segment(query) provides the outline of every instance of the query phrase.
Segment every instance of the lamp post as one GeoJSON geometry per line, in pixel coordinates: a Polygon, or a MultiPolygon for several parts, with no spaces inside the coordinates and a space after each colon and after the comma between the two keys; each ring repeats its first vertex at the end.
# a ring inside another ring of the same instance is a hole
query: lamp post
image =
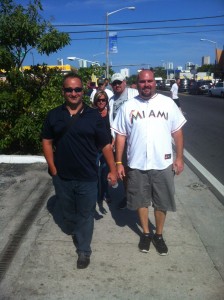
{"type": "Polygon", "coordinates": [[[92,55],[94,56],[92,57],[97,57],[95,56],[106,54],[104,52],[100,52],[92,55]]]}
{"type": "Polygon", "coordinates": [[[207,39],[201,38],[200,41],[205,41],[215,44],[215,63],[214,74],[214,78],[216,78],[215,74],[216,70],[216,63],[217,65],[216,57],[217,47],[217,43],[218,42],[207,39]]]}
{"type": "Polygon", "coordinates": [[[129,10],[135,10],[135,7],[124,7],[122,8],[111,12],[107,12],[106,15],[106,78],[109,78],[109,40],[108,23],[108,18],[109,16],[122,10],[128,9],[129,10]]]}
{"type": "MultiPolygon", "coordinates": [[[[93,58],[95,58],[97,56],[105,54],[105,52],[98,52],[100,53],[93,54],[93,58]]],[[[100,60],[97,60],[97,64],[99,61],[100,60]]]]}
{"type": "Polygon", "coordinates": [[[207,39],[200,39],[200,41],[207,41],[211,43],[215,44],[215,65],[216,63],[216,55],[217,43],[218,42],[207,39]]]}
{"type": "Polygon", "coordinates": [[[68,60],[75,61],[73,60],[85,61],[91,63],[93,65],[101,66],[100,65],[100,63],[95,61],[94,63],[94,61],[90,61],[82,58],[74,57],[67,57],[68,60]]]}

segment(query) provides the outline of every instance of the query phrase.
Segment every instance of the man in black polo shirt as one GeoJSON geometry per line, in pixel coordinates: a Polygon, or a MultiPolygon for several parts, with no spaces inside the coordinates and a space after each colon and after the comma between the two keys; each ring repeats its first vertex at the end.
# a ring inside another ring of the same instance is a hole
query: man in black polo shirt
{"type": "Polygon", "coordinates": [[[93,231],[95,207],[97,199],[97,172],[96,159],[99,148],[101,149],[110,169],[108,178],[113,186],[117,180],[115,164],[109,138],[106,130],[104,121],[98,111],[87,106],[82,100],[83,94],[83,87],[81,78],[76,73],[70,73],[64,76],[62,91],[65,101],[63,104],[48,112],[44,125],[42,136],[43,151],[53,180],[56,194],[61,204],[64,219],[71,229],[71,234],[78,253],[77,268],[85,268],[89,265],[91,252],[91,243],[93,231]],[[56,149],[54,154],[53,148],[56,149]]]}

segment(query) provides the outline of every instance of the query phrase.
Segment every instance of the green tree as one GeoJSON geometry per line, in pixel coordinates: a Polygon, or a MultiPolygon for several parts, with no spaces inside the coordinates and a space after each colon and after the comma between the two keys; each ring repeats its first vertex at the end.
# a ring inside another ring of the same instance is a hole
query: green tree
{"type": "Polygon", "coordinates": [[[137,83],[137,75],[132,75],[128,78],[127,79],[127,84],[130,85],[136,83],[137,83]]]}
{"type": "Polygon", "coordinates": [[[64,102],[61,92],[61,87],[63,75],[61,74],[60,70],[54,69],[48,69],[46,65],[31,67],[31,70],[26,70],[23,72],[10,72],[10,76],[14,76],[17,81],[17,86],[13,88],[11,83],[7,81],[3,82],[0,82],[0,152],[7,154],[13,153],[32,154],[36,154],[41,152],[40,134],[43,122],[49,110],[59,105],[64,102]]]}
{"type": "Polygon", "coordinates": [[[212,64],[204,64],[206,65],[202,65],[202,66],[197,68],[197,72],[205,72],[214,73],[215,69],[215,66],[212,64]]]}
{"type": "Polygon", "coordinates": [[[209,75],[212,73],[214,74],[214,78],[219,79],[223,79],[223,70],[220,64],[205,64],[207,65],[203,65],[197,69],[197,72],[207,72],[208,76],[209,75]]]}
{"type": "Polygon", "coordinates": [[[154,70],[154,76],[157,77],[163,77],[161,78],[166,79],[166,70],[162,67],[155,67],[154,70]]]}
{"type": "Polygon", "coordinates": [[[13,0],[0,0],[0,68],[8,71],[14,68],[20,68],[26,56],[30,50],[34,48],[41,54],[49,55],[69,44],[70,44],[70,38],[68,34],[59,32],[47,21],[41,17],[40,13],[43,9],[40,0],[34,0],[25,7],[21,5],[17,5],[13,0]]]}
{"type": "MultiPolygon", "coordinates": [[[[63,103],[64,99],[61,92],[63,77],[63,75],[59,69],[51,69],[47,68],[47,65],[39,65],[37,66],[31,66],[30,70],[25,70],[21,72],[17,69],[11,71],[8,75],[10,77],[10,81],[0,82],[0,153],[9,154],[13,153],[24,154],[37,154],[41,153],[40,133],[45,118],[49,110],[63,103]]],[[[94,66],[87,68],[81,68],[78,70],[73,70],[76,72],[82,77],[85,91],[87,88],[87,81],[91,78],[92,74],[99,78],[104,74],[104,68],[94,66]]],[[[83,100],[89,105],[89,97],[85,95],[83,100]]]]}
{"type": "MultiPolygon", "coordinates": [[[[80,68],[76,71],[79,76],[81,77],[84,85],[84,92],[86,93],[88,89],[87,84],[90,81],[93,74],[98,78],[102,77],[105,73],[105,68],[100,66],[94,65],[89,66],[91,67],[85,68],[80,68]]],[[[84,102],[88,104],[90,104],[90,101],[88,96],[84,95],[84,102]]]]}

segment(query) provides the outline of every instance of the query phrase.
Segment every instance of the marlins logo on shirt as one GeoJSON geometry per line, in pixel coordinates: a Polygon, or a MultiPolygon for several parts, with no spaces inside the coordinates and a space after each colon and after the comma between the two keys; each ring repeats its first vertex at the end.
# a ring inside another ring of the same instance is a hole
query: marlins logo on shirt
{"type": "Polygon", "coordinates": [[[133,120],[137,120],[139,117],[140,119],[154,117],[154,118],[158,118],[160,117],[166,119],[164,120],[168,120],[168,113],[157,111],[159,112],[155,113],[154,110],[151,110],[146,116],[145,111],[141,111],[141,112],[136,110],[132,110],[130,114],[130,120],[131,124],[133,124],[133,120]]]}

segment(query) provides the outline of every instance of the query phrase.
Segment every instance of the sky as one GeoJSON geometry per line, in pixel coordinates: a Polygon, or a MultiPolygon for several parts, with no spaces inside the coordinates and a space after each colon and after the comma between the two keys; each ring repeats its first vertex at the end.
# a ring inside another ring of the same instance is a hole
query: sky
{"type": "MultiPolygon", "coordinates": [[[[117,32],[117,43],[118,53],[109,55],[109,63],[113,65],[113,70],[118,73],[121,68],[128,67],[132,74],[136,74],[137,70],[140,68],[163,66],[169,62],[172,62],[175,68],[182,65],[183,69],[188,61],[201,66],[202,56],[210,56],[212,64],[215,60],[215,47],[223,49],[224,43],[224,0],[125,0],[121,1],[115,0],[41,0],[43,10],[41,13],[43,17],[51,22],[59,31],[70,32],[71,44],[65,47],[61,50],[49,56],[39,54],[33,50],[24,61],[24,65],[28,65],[33,63],[46,63],[50,65],[57,65],[57,59],[63,59],[63,63],[72,65],[78,68],[78,61],[69,61],[66,57],[76,57],[85,59],[91,61],[97,61],[101,64],[106,62],[106,14],[127,7],[135,7],[135,10],[124,9],[108,16],[108,30],[117,32]],[[206,39],[215,42],[203,41],[199,39],[206,39]],[[57,26],[59,25],[76,25],[74,26],[57,26]]],[[[16,3],[26,5],[29,0],[15,0],[16,3]]]]}

